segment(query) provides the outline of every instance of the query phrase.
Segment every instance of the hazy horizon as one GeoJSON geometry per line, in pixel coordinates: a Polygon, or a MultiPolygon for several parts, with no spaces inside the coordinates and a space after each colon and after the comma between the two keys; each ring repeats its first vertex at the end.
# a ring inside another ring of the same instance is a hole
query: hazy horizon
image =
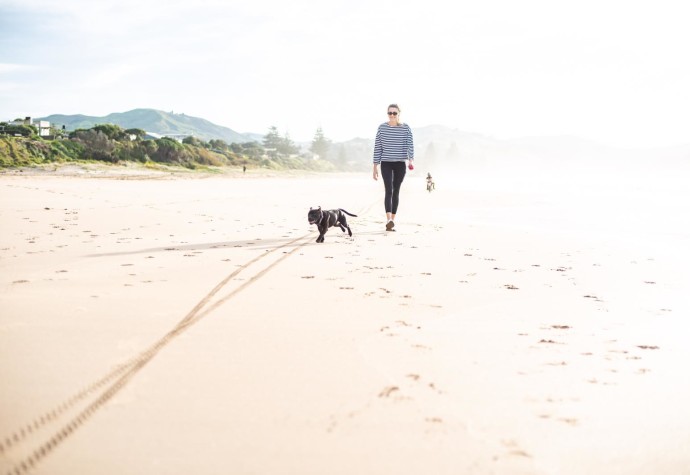
{"type": "Polygon", "coordinates": [[[71,0],[61,2],[0,0],[0,119],[57,114],[82,114],[97,116],[139,108],[150,108],[200,117],[243,133],[261,133],[273,125],[296,141],[309,141],[318,126],[335,141],[372,136],[391,102],[401,104],[402,118],[414,128],[437,124],[499,139],[539,136],[573,136],[623,148],[675,146],[690,143],[690,91],[690,63],[684,50],[690,39],[679,0],[662,0],[646,6],[607,0],[570,3],[541,0],[446,3],[435,0],[422,4],[386,1],[373,4],[359,0],[338,0],[321,4],[298,0],[287,4],[273,0],[240,3],[205,0],[192,4],[178,0],[164,1],[101,3],[71,0]]]}

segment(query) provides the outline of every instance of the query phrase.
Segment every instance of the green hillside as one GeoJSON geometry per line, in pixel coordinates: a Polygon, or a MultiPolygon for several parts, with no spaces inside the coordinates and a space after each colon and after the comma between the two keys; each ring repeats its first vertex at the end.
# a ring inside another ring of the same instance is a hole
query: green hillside
{"type": "Polygon", "coordinates": [[[206,142],[194,137],[187,137],[181,141],[168,137],[147,139],[143,130],[136,128],[125,129],[113,124],[101,124],[88,129],[79,129],[53,139],[41,138],[29,127],[27,135],[11,132],[0,133],[0,169],[18,167],[30,167],[49,164],[95,162],[107,164],[121,164],[130,163],[147,167],[165,166],[192,169],[217,170],[229,167],[240,167],[244,169],[261,168],[277,170],[303,170],[324,171],[349,170],[346,163],[339,163],[326,160],[315,160],[308,154],[299,154],[299,148],[287,138],[275,133],[268,138],[277,144],[266,149],[260,142],[228,143],[219,138],[206,142]]]}
{"type": "Polygon", "coordinates": [[[150,109],[135,109],[127,112],[115,113],[100,117],[81,115],[67,115],[55,114],[39,119],[50,121],[51,125],[60,128],[64,125],[67,131],[72,131],[78,129],[88,129],[100,124],[114,124],[126,129],[141,129],[147,132],[164,135],[169,134],[178,134],[191,135],[201,140],[207,141],[212,140],[222,140],[228,143],[242,143],[252,141],[257,138],[253,135],[247,135],[239,133],[229,128],[214,124],[207,120],[182,114],[176,114],[150,109]]]}

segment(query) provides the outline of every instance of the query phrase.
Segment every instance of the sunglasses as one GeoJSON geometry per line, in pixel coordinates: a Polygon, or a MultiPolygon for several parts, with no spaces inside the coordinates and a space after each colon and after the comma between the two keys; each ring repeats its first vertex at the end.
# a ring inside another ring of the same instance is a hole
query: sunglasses
{"type": "Polygon", "coordinates": [[[389,115],[397,116],[398,114],[399,113],[394,111],[392,112],[389,111],[388,114],[389,115]]]}

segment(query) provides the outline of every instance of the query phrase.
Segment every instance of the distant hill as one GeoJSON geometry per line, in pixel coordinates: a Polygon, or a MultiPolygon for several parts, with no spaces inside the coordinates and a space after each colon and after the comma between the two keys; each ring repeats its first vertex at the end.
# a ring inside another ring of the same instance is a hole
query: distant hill
{"type": "Polygon", "coordinates": [[[207,141],[214,139],[219,139],[229,143],[242,143],[261,139],[258,134],[245,134],[239,133],[229,128],[214,124],[204,119],[181,114],[177,114],[151,109],[135,109],[127,112],[113,113],[103,117],[98,117],[82,115],[67,115],[55,114],[39,119],[50,121],[53,126],[60,127],[65,126],[66,130],[87,129],[99,124],[115,124],[125,129],[136,128],[161,135],[174,134],[192,135],[202,140],[207,141]]]}
{"type": "MultiPolygon", "coordinates": [[[[416,155],[419,167],[426,171],[441,168],[475,168],[504,169],[527,166],[561,169],[568,166],[584,166],[597,167],[602,165],[623,166],[635,163],[646,164],[676,164],[686,167],[690,167],[690,144],[673,147],[629,150],[610,147],[593,141],[571,136],[530,137],[507,140],[468,132],[442,125],[413,127],[416,155]]],[[[177,134],[192,135],[202,140],[221,139],[228,143],[261,142],[263,135],[254,133],[239,133],[229,128],[217,125],[201,118],[149,109],[137,109],[126,112],[109,114],[103,117],[94,117],[82,115],[53,115],[41,118],[58,127],[65,125],[67,130],[92,127],[96,125],[108,123],[118,125],[124,128],[138,128],[154,134],[177,134]]],[[[374,143],[373,136],[334,143],[330,154],[333,160],[363,167],[370,166],[374,143]]],[[[308,150],[310,142],[299,143],[303,150],[308,150]]]]}

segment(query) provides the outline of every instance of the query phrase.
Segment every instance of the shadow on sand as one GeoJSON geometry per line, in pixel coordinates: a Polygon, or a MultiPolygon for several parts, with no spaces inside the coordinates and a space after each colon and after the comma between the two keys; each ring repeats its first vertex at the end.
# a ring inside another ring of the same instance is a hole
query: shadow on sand
{"type": "Polygon", "coordinates": [[[294,247],[299,245],[299,241],[311,236],[311,234],[306,234],[299,237],[290,237],[270,239],[257,239],[234,241],[204,243],[177,245],[173,245],[162,247],[147,248],[138,250],[95,254],[86,255],[86,257],[103,257],[133,255],[137,254],[152,253],[175,251],[198,251],[218,249],[238,248],[259,249],[273,249],[281,247],[294,247]]]}

